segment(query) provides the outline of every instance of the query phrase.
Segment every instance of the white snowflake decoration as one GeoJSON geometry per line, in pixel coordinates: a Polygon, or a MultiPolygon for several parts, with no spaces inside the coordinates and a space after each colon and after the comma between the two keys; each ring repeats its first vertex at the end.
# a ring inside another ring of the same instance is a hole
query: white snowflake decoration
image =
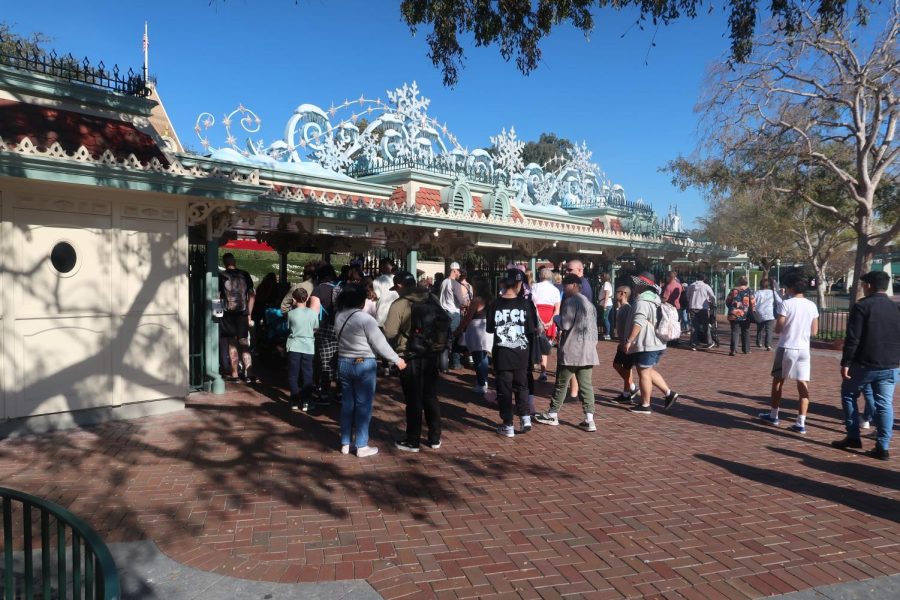
{"type": "Polygon", "coordinates": [[[522,154],[525,144],[521,141],[517,139],[514,127],[511,128],[508,134],[504,128],[499,135],[490,137],[490,140],[495,150],[493,160],[496,170],[501,172],[508,177],[522,172],[525,166],[522,158],[522,154]]]}

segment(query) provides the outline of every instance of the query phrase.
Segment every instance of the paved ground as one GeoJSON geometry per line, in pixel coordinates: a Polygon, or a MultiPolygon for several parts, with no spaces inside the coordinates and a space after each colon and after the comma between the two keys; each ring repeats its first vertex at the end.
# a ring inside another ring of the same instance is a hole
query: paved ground
{"type": "MultiPolygon", "coordinates": [[[[509,440],[495,435],[496,410],[472,399],[472,372],[462,370],[441,382],[445,424],[444,447],[412,456],[392,450],[389,443],[402,423],[402,400],[396,380],[381,382],[371,437],[383,452],[365,461],[339,454],[335,406],[318,415],[291,414],[282,389],[262,386],[255,392],[242,387],[224,396],[195,396],[184,413],[0,442],[0,482],[62,504],[88,520],[109,542],[152,540],[174,561],[211,573],[281,583],[365,579],[382,597],[579,597],[752,598],[900,573],[900,465],[830,449],[828,442],[841,436],[836,352],[813,351],[814,405],[806,437],[768,426],[753,420],[766,403],[770,352],[728,358],[727,352],[694,353],[673,348],[665,356],[660,370],[683,398],[669,414],[634,415],[606,402],[597,408],[599,431],[592,435],[577,429],[579,406],[565,405],[560,428],[537,425],[532,433],[509,440]]],[[[613,395],[612,343],[604,343],[594,383],[603,396],[613,395]]],[[[551,387],[538,387],[540,410],[551,387]]]]}

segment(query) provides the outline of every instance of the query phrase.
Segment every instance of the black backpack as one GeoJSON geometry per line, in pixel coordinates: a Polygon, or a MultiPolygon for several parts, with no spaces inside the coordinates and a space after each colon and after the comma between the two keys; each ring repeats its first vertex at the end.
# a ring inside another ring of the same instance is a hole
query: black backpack
{"type": "Polygon", "coordinates": [[[411,304],[410,332],[407,342],[407,350],[410,354],[420,356],[442,353],[448,347],[449,329],[451,325],[451,320],[447,313],[433,298],[429,297],[429,299],[411,304]]]}
{"type": "Polygon", "coordinates": [[[235,270],[226,270],[220,273],[224,280],[224,291],[225,311],[232,313],[242,313],[246,312],[248,306],[247,302],[248,290],[247,280],[243,271],[235,270]]]}

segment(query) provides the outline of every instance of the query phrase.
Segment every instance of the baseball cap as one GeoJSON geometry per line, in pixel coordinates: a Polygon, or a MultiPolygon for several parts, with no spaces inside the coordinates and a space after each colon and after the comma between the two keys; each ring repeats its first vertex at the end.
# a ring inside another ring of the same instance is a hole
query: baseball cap
{"type": "Polygon", "coordinates": [[[565,275],[562,279],[562,284],[567,285],[576,284],[581,285],[582,281],[580,276],[570,273],[565,275]]]}
{"type": "Polygon", "coordinates": [[[459,263],[454,261],[450,264],[449,268],[451,271],[454,270],[460,270],[460,268],[461,268],[459,263]]]}
{"type": "Polygon", "coordinates": [[[406,271],[401,271],[394,276],[393,281],[394,286],[389,289],[396,290],[398,285],[405,287],[415,287],[417,283],[416,279],[410,272],[406,271]]]}
{"type": "Polygon", "coordinates": [[[510,268],[509,270],[508,268],[504,277],[504,282],[508,284],[513,284],[523,282],[525,278],[524,273],[520,270],[516,268],[510,268]]]}
{"type": "Polygon", "coordinates": [[[656,283],[656,278],[652,272],[644,272],[639,275],[632,276],[632,279],[635,286],[646,287],[654,290],[658,293],[660,292],[660,288],[656,283]]]}

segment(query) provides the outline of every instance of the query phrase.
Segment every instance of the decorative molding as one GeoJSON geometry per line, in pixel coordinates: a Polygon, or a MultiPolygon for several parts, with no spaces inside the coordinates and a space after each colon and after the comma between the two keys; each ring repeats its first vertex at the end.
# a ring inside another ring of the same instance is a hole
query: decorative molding
{"type": "Polygon", "coordinates": [[[40,197],[23,196],[16,198],[13,202],[13,207],[41,211],[63,212],[85,214],[102,215],[107,216],[112,214],[112,208],[110,203],[96,200],[75,200],[47,197],[40,197]]]}
{"type": "Polygon", "coordinates": [[[139,205],[129,204],[121,207],[121,216],[126,218],[147,219],[171,221],[176,221],[178,218],[178,209],[167,207],[159,207],[147,205],[139,205]]]}

